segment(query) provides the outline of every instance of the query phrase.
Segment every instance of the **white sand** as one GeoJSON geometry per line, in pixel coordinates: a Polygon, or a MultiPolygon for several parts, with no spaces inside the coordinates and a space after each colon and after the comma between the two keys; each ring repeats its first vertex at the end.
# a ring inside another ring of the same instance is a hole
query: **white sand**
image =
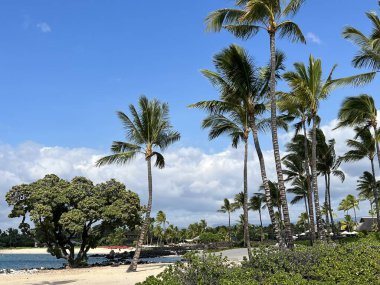
{"type": "Polygon", "coordinates": [[[141,264],[143,265],[138,265],[137,272],[127,273],[126,272],[128,265],[123,265],[116,267],[106,266],[108,267],[98,267],[75,269],[45,270],[32,274],[16,274],[0,275],[0,285],[59,285],[63,284],[82,285],[100,285],[109,284],[116,285],[120,284],[127,285],[133,285],[144,280],[151,275],[156,275],[163,271],[169,264],[141,264]]]}

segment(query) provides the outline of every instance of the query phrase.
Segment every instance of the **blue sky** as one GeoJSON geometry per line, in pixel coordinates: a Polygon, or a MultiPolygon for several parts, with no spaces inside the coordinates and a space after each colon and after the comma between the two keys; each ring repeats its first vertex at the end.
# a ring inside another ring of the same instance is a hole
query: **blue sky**
{"type": "MultiPolygon", "coordinates": [[[[115,111],[124,110],[142,94],[169,102],[173,123],[182,133],[182,145],[200,146],[209,150],[222,148],[229,142],[222,140],[209,144],[206,132],[201,131],[199,125],[203,113],[185,108],[189,103],[217,96],[216,92],[198,71],[203,68],[212,68],[211,60],[214,54],[231,43],[240,43],[248,49],[259,65],[266,64],[268,56],[268,44],[267,35],[263,33],[255,38],[242,43],[225,32],[217,34],[206,33],[203,20],[209,12],[218,8],[231,6],[232,1],[213,1],[209,0],[179,1],[9,1],[0,2],[0,33],[2,40],[0,47],[0,91],[3,107],[0,113],[0,142],[11,144],[18,144],[29,140],[47,145],[58,145],[72,147],[82,146],[107,150],[111,140],[120,138],[121,130],[115,111]]],[[[288,69],[296,61],[306,61],[310,53],[322,58],[326,74],[334,63],[338,63],[337,76],[358,73],[349,65],[356,48],[340,36],[343,27],[348,24],[368,30],[368,22],[364,18],[364,12],[376,8],[376,1],[344,1],[329,1],[307,1],[295,20],[301,27],[305,35],[315,34],[316,43],[309,38],[307,46],[279,41],[278,47],[286,52],[288,69]]],[[[334,93],[328,103],[322,105],[321,114],[326,121],[333,118],[344,95],[353,95],[363,90],[345,90],[334,93]]],[[[374,84],[364,89],[374,90],[374,84]]]]}
{"type": "MultiPolygon", "coordinates": [[[[18,154],[33,158],[34,152],[44,153],[45,147],[53,147],[64,158],[68,153],[73,156],[84,149],[89,158],[78,156],[72,161],[87,161],[89,166],[94,156],[107,152],[112,141],[123,139],[123,130],[115,114],[117,110],[126,111],[129,104],[135,104],[141,94],[169,102],[173,125],[182,133],[182,140],[172,147],[179,150],[187,149],[188,164],[192,164],[193,150],[199,151],[199,157],[208,158],[208,154],[215,154],[219,157],[229,151],[229,142],[225,138],[209,143],[207,133],[199,128],[203,112],[187,109],[187,105],[198,101],[217,97],[217,93],[198,70],[205,68],[212,69],[212,56],[232,43],[238,43],[248,49],[258,65],[265,65],[269,59],[267,34],[263,33],[252,39],[242,42],[225,32],[217,33],[205,33],[204,18],[214,9],[233,6],[233,1],[194,0],[190,1],[124,1],[120,0],[106,1],[43,0],[26,1],[2,0],[0,4],[0,95],[2,107],[0,114],[0,171],[10,173],[7,182],[1,185],[1,192],[5,193],[13,183],[28,182],[46,173],[56,171],[69,179],[74,175],[82,174],[95,175],[94,172],[78,172],[78,168],[72,167],[74,171],[57,169],[57,165],[70,165],[71,162],[55,159],[53,164],[46,163],[46,158],[43,154],[27,168],[18,154]],[[43,167],[36,172],[25,174],[20,171],[25,167],[25,173],[37,164],[43,167]]],[[[352,68],[350,62],[357,48],[341,37],[342,28],[348,24],[368,32],[370,27],[364,13],[370,10],[377,10],[377,1],[337,0],[308,0],[294,19],[299,25],[308,39],[308,45],[293,44],[280,40],[277,47],[287,54],[286,64],[289,71],[295,61],[307,61],[310,53],[322,59],[326,77],[333,64],[337,63],[336,76],[348,76],[364,71],[352,68]]],[[[358,89],[345,88],[332,93],[329,100],[321,104],[322,125],[329,125],[334,118],[344,97],[366,92],[378,98],[378,78],[368,86],[358,89]]],[[[271,150],[270,137],[262,137],[264,149],[271,150]]],[[[145,186],[133,181],[126,181],[137,188],[132,190],[142,191],[145,186]]],[[[162,201],[163,209],[176,211],[166,202],[162,201]]],[[[232,195],[233,191],[228,190],[216,198],[222,201],[223,195],[232,195]]],[[[353,183],[360,173],[351,172],[353,183]]],[[[280,82],[279,88],[285,90],[286,86],[280,82]]],[[[339,198],[349,190],[342,189],[339,198]]]]}

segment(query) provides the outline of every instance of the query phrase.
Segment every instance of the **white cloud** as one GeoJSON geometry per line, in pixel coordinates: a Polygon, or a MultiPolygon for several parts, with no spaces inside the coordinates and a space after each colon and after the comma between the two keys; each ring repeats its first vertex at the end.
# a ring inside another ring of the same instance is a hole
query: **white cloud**
{"type": "Polygon", "coordinates": [[[49,24],[45,22],[41,22],[36,25],[36,26],[40,31],[44,33],[48,33],[52,31],[52,30],[49,24]]]}
{"type": "Polygon", "coordinates": [[[307,39],[316,44],[320,45],[322,43],[319,37],[315,34],[311,32],[308,32],[306,36],[307,39]]]}
{"type": "MultiPolygon", "coordinates": [[[[228,148],[218,153],[208,154],[198,148],[185,147],[169,149],[165,154],[167,164],[165,170],[153,169],[153,214],[159,210],[165,211],[170,222],[180,226],[184,226],[204,218],[210,225],[227,224],[227,216],[216,212],[225,198],[233,198],[236,193],[242,191],[243,149],[237,149],[228,148]]],[[[46,174],[54,173],[63,178],[69,180],[76,176],[85,176],[97,183],[114,178],[124,183],[130,189],[138,193],[143,204],[147,201],[146,163],[142,157],[123,167],[115,166],[108,166],[100,168],[95,167],[95,161],[105,154],[93,149],[81,148],[48,147],[29,142],[16,146],[0,144],[0,208],[0,228],[5,228],[9,226],[16,226],[17,222],[7,218],[9,211],[4,198],[5,193],[14,185],[31,182],[41,178],[46,174]]],[[[341,199],[349,193],[355,194],[356,181],[363,171],[369,169],[369,162],[364,160],[354,164],[343,164],[342,168],[346,174],[346,181],[342,184],[337,178],[333,177],[331,187],[333,207],[336,209],[341,199]]],[[[338,155],[346,151],[345,140],[353,137],[353,132],[349,129],[332,130],[337,123],[333,121],[322,127],[328,139],[334,137],[337,143],[336,147],[338,155]]],[[[249,163],[249,196],[256,192],[261,183],[259,163],[256,155],[252,155],[253,146],[250,146],[249,163]]],[[[272,152],[267,150],[264,154],[269,179],[275,179],[275,171],[272,152]]],[[[295,205],[290,205],[291,220],[296,221],[300,212],[304,211],[302,203],[295,205]]],[[[367,214],[369,206],[367,202],[361,202],[358,216],[367,214]]],[[[321,177],[319,180],[320,198],[322,202],[324,198],[324,182],[321,177]]],[[[250,213],[250,222],[259,224],[258,213],[250,213]]],[[[269,220],[267,212],[263,211],[263,221],[268,224],[269,220]]],[[[236,212],[232,217],[232,221],[236,222],[240,213],[236,212]]],[[[337,213],[342,217],[344,213],[337,213]]]]}

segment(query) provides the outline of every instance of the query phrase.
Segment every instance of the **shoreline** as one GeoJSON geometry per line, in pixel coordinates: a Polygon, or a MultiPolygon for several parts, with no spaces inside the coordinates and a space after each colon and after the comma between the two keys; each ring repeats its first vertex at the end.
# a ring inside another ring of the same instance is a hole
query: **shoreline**
{"type": "Polygon", "coordinates": [[[49,281],[49,284],[64,284],[69,283],[75,285],[85,285],[90,284],[94,285],[111,284],[116,284],[132,285],[145,280],[148,276],[155,275],[160,273],[170,265],[167,263],[158,263],[154,264],[139,264],[136,272],[126,273],[128,265],[96,267],[71,269],[49,270],[43,270],[31,273],[11,274],[1,275],[1,285],[44,284],[49,281]]]}
{"type": "MultiPolygon", "coordinates": [[[[8,248],[6,249],[0,249],[0,254],[51,254],[47,252],[47,248],[8,248]]],[[[133,247],[127,248],[118,249],[113,249],[102,247],[96,247],[98,248],[90,249],[88,253],[89,254],[109,254],[112,249],[116,252],[133,251],[134,249],[133,247]]]]}

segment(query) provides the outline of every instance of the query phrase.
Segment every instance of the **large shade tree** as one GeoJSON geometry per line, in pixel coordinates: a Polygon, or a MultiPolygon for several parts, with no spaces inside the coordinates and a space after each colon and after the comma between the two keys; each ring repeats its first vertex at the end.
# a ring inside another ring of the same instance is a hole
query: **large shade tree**
{"type": "Polygon", "coordinates": [[[95,185],[89,180],[83,177],[76,177],[70,182],[62,179],[55,175],[51,174],[32,183],[14,186],[6,195],[6,202],[13,207],[9,217],[21,217],[20,229],[29,234],[41,244],[46,244],[48,252],[57,258],[64,258],[70,267],[79,267],[87,264],[87,254],[90,249],[96,247],[101,239],[114,229],[126,225],[132,230],[140,221],[140,202],[137,194],[127,190],[124,185],[114,180],[109,181],[95,185]],[[34,230],[30,230],[30,219],[34,224],[34,230]],[[79,249],[74,248],[79,245],[79,249]]]}
{"type": "Polygon", "coordinates": [[[288,1],[274,0],[235,0],[236,8],[221,9],[210,13],[206,19],[207,29],[211,31],[220,31],[223,27],[239,38],[247,39],[253,37],[261,30],[267,31],[269,38],[270,62],[270,73],[269,88],[271,115],[271,125],[272,139],[276,169],[283,210],[284,210],[284,217],[286,236],[286,241],[289,248],[293,248],[293,239],[292,234],[284,181],[282,172],[281,159],[278,140],[277,127],[276,86],[276,37],[287,38],[294,42],[305,42],[305,39],[299,27],[293,22],[288,19],[296,14],[305,0],[292,0],[288,1]]]}
{"type": "Polygon", "coordinates": [[[100,166],[111,164],[123,165],[128,163],[134,159],[137,155],[142,154],[147,164],[148,194],[148,202],[146,210],[145,217],[136,246],[136,250],[132,261],[128,271],[136,271],[141,249],[147,229],[149,225],[152,202],[153,183],[152,178],[152,159],[155,158],[155,166],[161,168],[165,168],[165,161],[164,157],[156,148],[163,150],[173,143],[180,139],[180,134],[176,131],[174,131],[169,119],[169,109],[168,104],[162,103],[155,99],[149,101],[145,96],[140,96],[138,104],[138,111],[133,104],[129,105],[130,117],[121,111],[117,113],[125,129],[128,142],[114,141],[111,147],[112,154],[99,159],[95,165],[100,166]]]}

